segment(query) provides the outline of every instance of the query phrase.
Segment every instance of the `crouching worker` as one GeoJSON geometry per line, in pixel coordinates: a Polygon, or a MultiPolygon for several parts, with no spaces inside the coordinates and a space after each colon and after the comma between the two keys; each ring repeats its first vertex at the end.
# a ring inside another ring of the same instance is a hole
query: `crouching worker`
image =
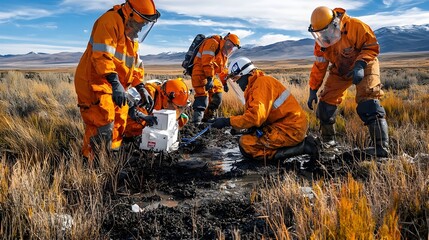
{"type": "Polygon", "coordinates": [[[307,119],[305,113],[295,98],[285,86],[276,79],[270,76],[266,76],[263,71],[257,69],[248,58],[242,57],[231,61],[228,70],[229,76],[234,83],[238,84],[244,93],[245,103],[244,115],[232,116],[229,118],[218,118],[213,121],[212,127],[217,128],[221,128],[231,126],[236,129],[255,129],[255,131],[242,135],[239,142],[240,151],[245,157],[260,160],[282,160],[294,156],[304,154],[310,154],[313,163],[318,157],[318,148],[312,136],[306,138],[307,126],[307,119]]]}
{"type": "Polygon", "coordinates": [[[151,126],[157,123],[157,119],[152,114],[153,109],[158,110],[165,109],[176,110],[176,115],[179,126],[180,129],[187,123],[189,118],[184,112],[190,105],[189,96],[189,89],[181,77],[176,79],[168,80],[163,82],[159,81],[149,81],[145,84],[145,88],[154,100],[153,108],[143,108],[138,106],[138,104],[133,104],[130,108],[128,116],[127,123],[124,135],[125,138],[133,138],[141,135],[142,131],[145,126],[151,126]]]}

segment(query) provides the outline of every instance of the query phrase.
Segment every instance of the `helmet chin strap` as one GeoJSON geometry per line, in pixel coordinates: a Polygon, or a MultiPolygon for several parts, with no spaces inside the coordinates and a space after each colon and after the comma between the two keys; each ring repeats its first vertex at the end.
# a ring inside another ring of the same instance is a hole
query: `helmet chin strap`
{"type": "Polygon", "coordinates": [[[239,85],[243,92],[244,92],[248,84],[248,82],[249,74],[247,74],[242,76],[235,82],[239,85]]]}

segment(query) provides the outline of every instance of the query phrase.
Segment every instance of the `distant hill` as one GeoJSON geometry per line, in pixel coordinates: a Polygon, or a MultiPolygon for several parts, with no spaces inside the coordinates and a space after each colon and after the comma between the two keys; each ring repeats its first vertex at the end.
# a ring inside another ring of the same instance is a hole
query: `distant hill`
{"type": "Polygon", "coordinates": [[[381,28],[375,31],[376,36],[381,48],[381,53],[396,52],[408,52],[429,51],[429,24],[424,25],[412,25],[400,27],[387,27],[381,28]]]}
{"type": "MultiPolygon", "coordinates": [[[[429,36],[429,24],[424,25],[417,25],[386,27],[381,28],[375,31],[379,43],[381,48],[381,54],[390,53],[397,53],[429,51],[429,46],[428,42],[429,36]]],[[[295,41],[289,40],[263,46],[245,46],[237,52],[236,56],[245,56],[255,60],[267,60],[296,59],[311,58],[313,54],[314,40],[309,38],[295,41]]],[[[17,55],[0,55],[0,69],[21,68],[36,68],[51,67],[74,66],[79,62],[82,53],[78,52],[63,52],[55,54],[51,54],[31,52],[27,54],[17,55]]],[[[176,53],[162,53],[154,55],[145,55],[141,57],[146,65],[153,64],[180,64],[184,57],[184,52],[176,53]]]]}

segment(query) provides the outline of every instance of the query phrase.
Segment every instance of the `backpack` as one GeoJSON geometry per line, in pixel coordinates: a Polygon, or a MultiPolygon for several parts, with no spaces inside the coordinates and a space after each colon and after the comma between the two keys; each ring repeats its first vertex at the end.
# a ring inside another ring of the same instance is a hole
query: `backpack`
{"type": "MultiPolygon", "coordinates": [[[[185,58],[182,63],[182,67],[184,68],[183,74],[191,76],[194,64],[194,59],[198,52],[201,45],[205,39],[213,37],[211,36],[207,37],[203,34],[197,34],[191,44],[186,54],[185,53],[185,58]]],[[[217,55],[219,48],[216,51],[215,55],[217,55]]]]}

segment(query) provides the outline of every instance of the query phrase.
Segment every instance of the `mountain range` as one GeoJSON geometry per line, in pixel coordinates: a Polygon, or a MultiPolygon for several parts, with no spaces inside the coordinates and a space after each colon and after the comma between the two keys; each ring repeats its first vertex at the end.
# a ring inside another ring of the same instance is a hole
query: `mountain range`
{"type": "MultiPolygon", "coordinates": [[[[379,29],[375,31],[381,50],[381,54],[429,51],[429,46],[428,42],[429,36],[429,24],[424,25],[416,25],[385,27],[379,29]]],[[[287,40],[264,46],[244,46],[233,56],[246,56],[253,60],[269,60],[292,59],[300,59],[313,57],[314,40],[308,38],[295,41],[287,40]]],[[[82,56],[82,52],[64,52],[53,54],[30,52],[31,53],[16,55],[0,55],[0,69],[19,68],[17,69],[76,66],[82,56]]],[[[179,52],[175,53],[162,53],[154,55],[145,55],[141,57],[146,65],[165,64],[180,64],[184,58],[185,52],[179,52]]]]}

